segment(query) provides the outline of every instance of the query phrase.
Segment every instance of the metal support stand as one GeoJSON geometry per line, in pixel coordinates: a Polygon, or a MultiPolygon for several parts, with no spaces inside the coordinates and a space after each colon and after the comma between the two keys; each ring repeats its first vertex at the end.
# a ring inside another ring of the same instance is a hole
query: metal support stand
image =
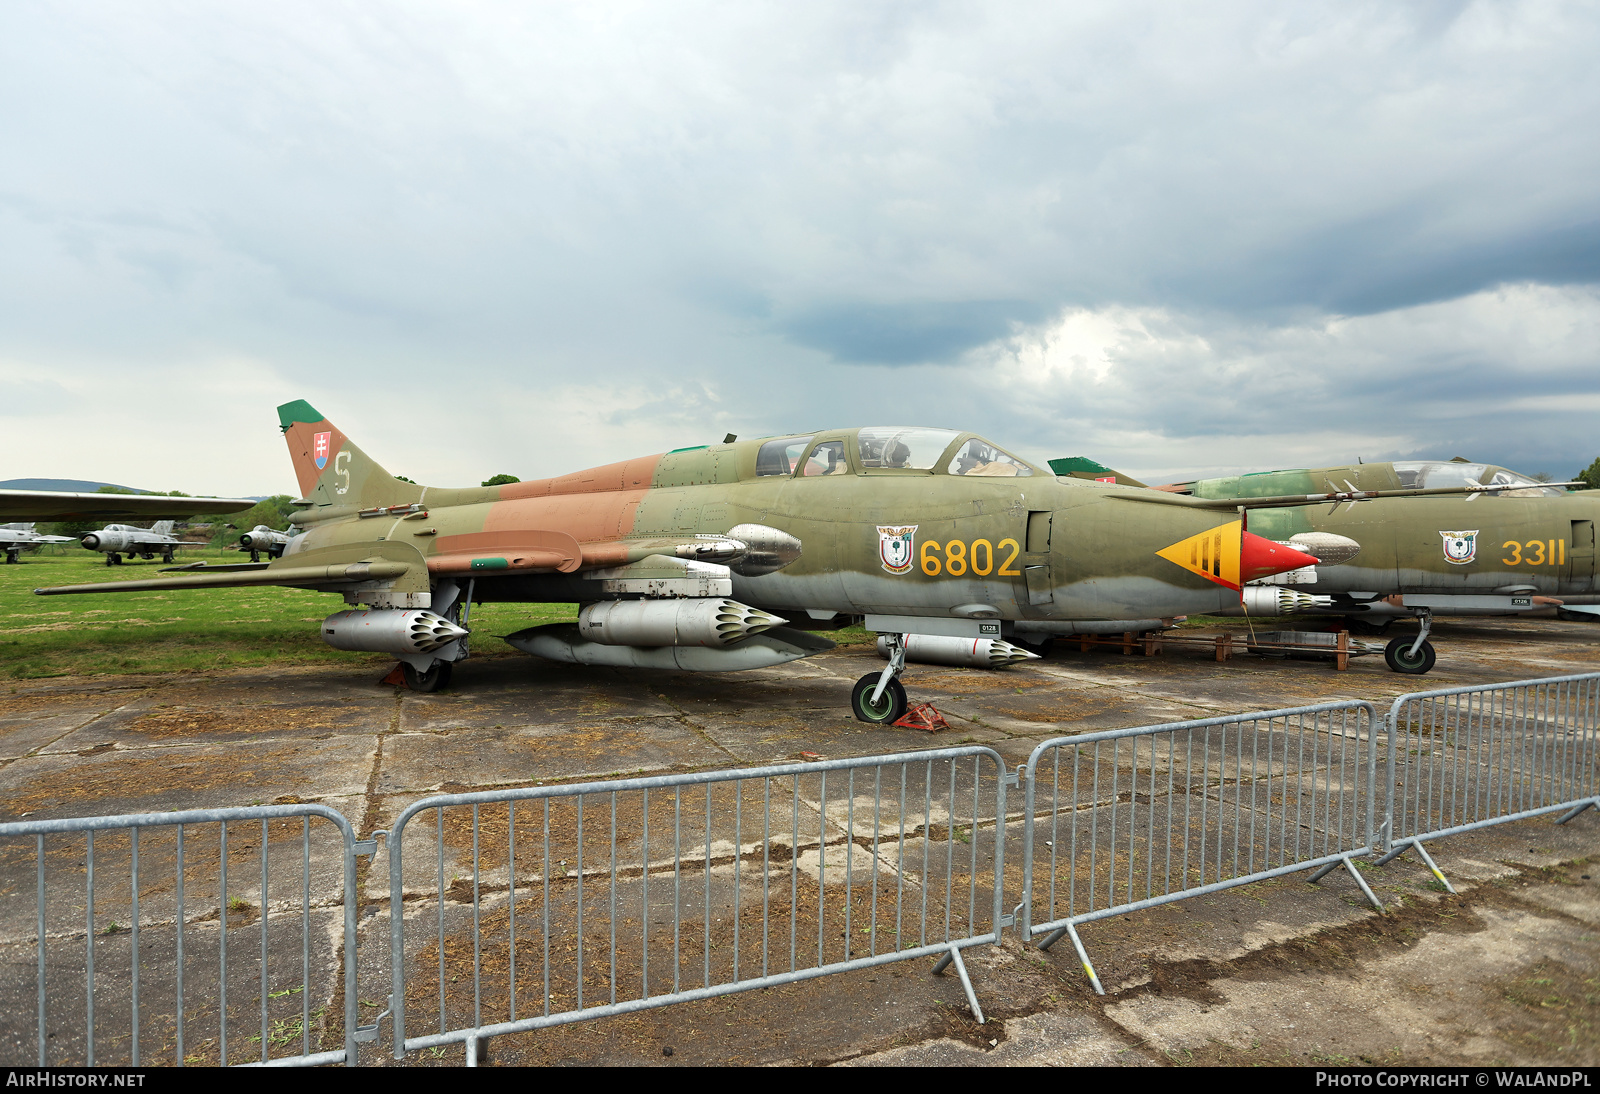
{"type": "Polygon", "coordinates": [[[1456,891],[1437,865],[1421,841],[1413,839],[1401,841],[1393,846],[1389,852],[1374,862],[1374,866],[1382,866],[1400,857],[1409,849],[1415,849],[1424,862],[1448,893],[1455,894],[1456,891]]]}
{"type": "Polygon", "coordinates": [[[972,1012],[978,1024],[985,1024],[985,1019],[978,1002],[970,979],[961,957],[959,947],[951,945],[946,954],[941,956],[932,969],[933,974],[941,974],[943,970],[953,963],[957,971],[972,1012]]]}
{"type": "Polygon", "coordinates": [[[1558,819],[1557,824],[1564,824],[1575,818],[1586,810],[1592,808],[1600,808],[1600,798],[1596,798],[1582,803],[1558,819]]]}
{"type": "Polygon", "coordinates": [[[1089,978],[1096,993],[1100,995],[1106,994],[1079,936],[1071,922],[1049,933],[1037,947],[1042,951],[1047,951],[1063,937],[1069,937],[1078,955],[1082,967],[1089,978]]]}
{"type": "Polygon", "coordinates": [[[897,676],[904,670],[906,662],[906,635],[898,633],[888,633],[884,635],[889,647],[889,662],[882,672],[879,680],[870,698],[870,702],[874,707],[879,702],[890,680],[897,676]]]}
{"type": "Polygon", "coordinates": [[[1308,879],[1308,883],[1315,884],[1341,864],[1345,867],[1370,902],[1380,914],[1386,913],[1384,906],[1375,895],[1348,855],[1343,855],[1338,861],[1329,863],[1320,868],[1308,879]]]}

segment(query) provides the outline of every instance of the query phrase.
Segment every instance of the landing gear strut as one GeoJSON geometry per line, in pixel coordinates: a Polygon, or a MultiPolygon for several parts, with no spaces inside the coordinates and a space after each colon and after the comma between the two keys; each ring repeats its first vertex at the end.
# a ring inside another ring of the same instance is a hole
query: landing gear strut
{"type": "Polygon", "coordinates": [[[885,635],[889,648],[889,664],[879,673],[869,673],[858,680],[852,691],[852,709],[858,720],[876,724],[890,724],[904,717],[908,708],[908,701],[904,687],[897,678],[904,669],[906,661],[906,635],[890,633],[885,635]]]}
{"type": "Polygon", "coordinates": [[[449,685],[453,672],[452,662],[436,661],[425,671],[420,671],[408,662],[402,662],[402,670],[407,687],[416,692],[429,693],[437,691],[449,685]]]}
{"type": "Polygon", "coordinates": [[[1414,639],[1403,636],[1390,640],[1385,649],[1385,659],[1391,670],[1398,673],[1420,675],[1430,672],[1436,662],[1435,648],[1427,640],[1431,627],[1431,610],[1419,609],[1420,630],[1414,639]]]}

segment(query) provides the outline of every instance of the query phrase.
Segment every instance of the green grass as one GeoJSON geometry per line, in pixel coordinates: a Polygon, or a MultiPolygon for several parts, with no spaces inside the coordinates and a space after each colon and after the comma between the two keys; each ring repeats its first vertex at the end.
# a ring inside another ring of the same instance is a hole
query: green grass
{"type": "MultiPolygon", "coordinates": [[[[347,606],[337,594],[281,588],[198,589],[40,597],[32,592],[37,587],[155,578],[162,564],[159,560],[105,567],[102,556],[75,547],[25,556],[22,565],[0,565],[0,678],[25,679],[66,675],[134,674],[333,661],[378,666],[394,663],[392,656],[337,651],[320,640],[317,626],[324,617],[347,606]]],[[[475,604],[471,619],[475,654],[516,652],[493,638],[528,626],[575,620],[575,604],[497,604],[475,604]]],[[[212,550],[181,552],[178,561],[238,562],[238,553],[212,550]]]]}

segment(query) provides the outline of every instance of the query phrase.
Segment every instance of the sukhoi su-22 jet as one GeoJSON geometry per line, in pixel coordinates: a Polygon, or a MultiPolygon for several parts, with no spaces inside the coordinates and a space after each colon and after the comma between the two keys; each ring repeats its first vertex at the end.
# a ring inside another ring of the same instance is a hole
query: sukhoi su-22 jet
{"type": "Polygon", "coordinates": [[[898,720],[906,710],[904,635],[921,634],[1002,638],[1037,643],[1057,634],[1155,628],[1177,616],[1238,606],[1241,586],[1253,579],[1314,564],[1315,556],[1246,531],[1248,506],[1058,476],[966,431],[928,427],[869,427],[828,430],[686,448],[534,481],[461,490],[417,485],[394,478],[307,402],[281,405],[278,415],[299,483],[295,536],[277,560],[217,566],[196,564],[151,580],[40,589],[45,594],[271,585],[327,590],[350,605],[322,622],[321,637],[338,648],[394,653],[413,689],[434,690],[467,655],[473,602],[577,602],[577,622],[527,628],[507,637],[513,646],[540,657],[577,664],[715,671],[769,666],[832,647],[817,632],[861,621],[890,640],[890,664],[858,680],[851,699],[856,717],[877,723],[898,720]]]}

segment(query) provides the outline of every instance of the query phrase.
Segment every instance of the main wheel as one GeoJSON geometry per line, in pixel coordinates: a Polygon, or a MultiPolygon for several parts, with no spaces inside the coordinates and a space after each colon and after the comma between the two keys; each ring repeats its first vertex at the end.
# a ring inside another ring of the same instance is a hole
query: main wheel
{"type": "Polygon", "coordinates": [[[1410,653],[1410,648],[1416,641],[1414,637],[1401,636],[1391,640],[1385,648],[1385,659],[1391,670],[1398,673],[1420,675],[1427,673],[1436,665],[1436,653],[1431,643],[1425,640],[1415,654],[1410,653]]]}
{"type": "Polygon", "coordinates": [[[402,662],[403,675],[407,685],[411,690],[423,693],[435,692],[448,685],[451,679],[453,670],[452,663],[438,660],[426,671],[420,671],[408,662],[402,662]]]}
{"type": "Polygon", "coordinates": [[[878,724],[889,724],[897,721],[905,715],[908,705],[905,689],[897,678],[891,678],[876,704],[870,700],[881,676],[881,672],[872,672],[857,680],[852,693],[852,708],[858,720],[878,724]]]}

